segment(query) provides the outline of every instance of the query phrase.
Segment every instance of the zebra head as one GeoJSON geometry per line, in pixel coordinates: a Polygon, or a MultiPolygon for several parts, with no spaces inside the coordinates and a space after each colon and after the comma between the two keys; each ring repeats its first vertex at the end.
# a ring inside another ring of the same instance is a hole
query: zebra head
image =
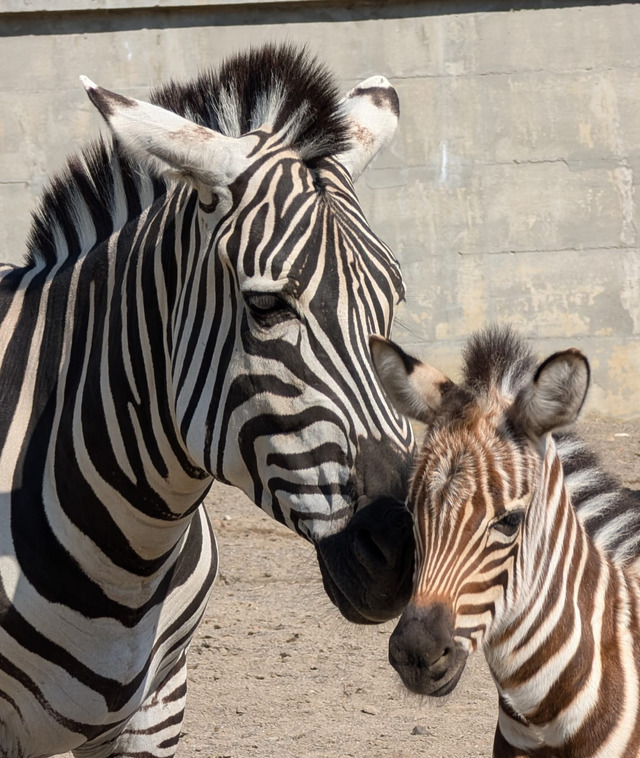
{"type": "Polygon", "coordinates": [[[398,409],[428,425],[408,496],[415,523],[416,555],[413,595],[390,639],[389,659],[409,689],[422,695],[441,696],[455,689],[469,653],[480,646],[495,646],[512,633],[512,624],[531,600],[548,552],[557,508],[550,504],[550,492],[562,490],[562,468],[550,432],[575,421],[584,400],[589,380],[588,362],[577,349],[553,354],[536,369],[534,360],[522,342],[509,330],[492,329],[474,336],[466,347],[465,380],[457,386],[437,370],[405,354],[400,348],[384,339],[373,339],[372,349],[379,376],[398,409]]]}
{"type": "Polygon", "coordinates": [[[340,100],[326,71],[303,53],[287,48],[267,47],[227,62],[217,74],[212,72],[187,85],[172,84],[154,93],[153,105],[112,93],[84,80],[90,98],[106,120],[121,151],[139,170],[167,184],[167,197],[156,212],[159,230],[171,226],[173,238],[149,241],[160,250],[155,283],[165,301],[175,425],[194,471],[241,488],[258,506],[315,544],[326,591],[347,618],[361,623],[384,621],[400,612],[410,593],[412,526],[404,505],[413,441],[410,425],[391,408],[374,375],[367,340],[371,333],[389,334],[396,305],[405,294],[398,263],[366,222],[353,189],[354,180],[395,131],[398,115],[397,94],[383,77],[369,78],[340,100]]]}

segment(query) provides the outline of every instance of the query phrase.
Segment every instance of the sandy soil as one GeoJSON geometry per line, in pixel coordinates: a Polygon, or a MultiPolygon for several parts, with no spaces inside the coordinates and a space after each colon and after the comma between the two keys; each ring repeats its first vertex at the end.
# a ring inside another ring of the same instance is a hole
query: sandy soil
{"type": "MultiPolygon", "coordinates": [[[[376,627],[356,627],[343,620],[324,595],[311,547],[267,517],[232,488],[216,487],[207,503],[220,542],[221,574],[190,654],[189,700],[178,757],[229,758],[261,757],[394,758],[425,756],[432,758],[468,758],[491,755],[497,696],[481,656],[473,656],[456,691],[443,701],[432,701],[407,694],[387,662],[387,645],[394,623],[376,627]]],[[[640,489],[640,423],[614,423],[592,419],[579,427],[610,469],[628,486],[640,489]]]]}

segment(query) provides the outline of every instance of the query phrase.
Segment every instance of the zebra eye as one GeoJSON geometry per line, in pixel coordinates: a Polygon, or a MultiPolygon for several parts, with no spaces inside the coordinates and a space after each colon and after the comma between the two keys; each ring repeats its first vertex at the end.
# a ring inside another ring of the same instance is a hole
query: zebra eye
{"type": "Polygon", "coordinates": [[[249,293],[244,297],[251,311],[258,315],[262,315],[269,313],[278,308],[281,302],[277,295],[269,293],[249,293]]]}
{"type": "Polygon", "coordinates": [[[497,521],[492,524],[492,528],[509,537],[514,536],[518,529],[522,521],[525,512],[521,510],[515,510],[507,513],[497,521]]]}
{"type": "Polygon", "coordinates": [[[277,293],[253,292],[249,292],[244,295],[246,304],[249,310],[255,319],[261,326],[268,327],[288,319],[294,316],[294,312],[287,302],[277,293]]]}

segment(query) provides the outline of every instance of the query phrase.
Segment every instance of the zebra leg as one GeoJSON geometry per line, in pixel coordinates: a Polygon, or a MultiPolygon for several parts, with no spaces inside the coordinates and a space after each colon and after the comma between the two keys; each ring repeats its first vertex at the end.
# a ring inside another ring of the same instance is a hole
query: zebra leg
{"type": "Polygon", "coordinates": [[[110,758],[131,758],[143,755],[149,758],[173,758],[177,749],[185,708],[187,685],[187,677],[186,654],[183,654],[160,686],[131,718],[123,732],[116,741],[110,758]]]}
{"type": "Polygon", "coordinates": [[[73,754],[75,758],[163,758],[173,758],[177,749],[185,708],[187,685],[186,653],[184,652],[160,685],[131,717],[122,731],[116,736],[106,742],[77,749],[73,754]]]}

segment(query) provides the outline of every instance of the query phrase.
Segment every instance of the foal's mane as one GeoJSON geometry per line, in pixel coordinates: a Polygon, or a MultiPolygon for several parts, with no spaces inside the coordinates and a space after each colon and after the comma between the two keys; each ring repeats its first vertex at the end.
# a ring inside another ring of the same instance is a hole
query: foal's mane
{"type": "MultiPolygon", "coordinates": [[[[640,493],[623,488],[618,480],[603,469],[598,458],[576,432],[564,430],[553,434],[563,467],[565,482],[571,496],[573,506],[586,531],[606,554],[617,562],[628,563],[640,557],[640,493]]],[[[493,327],[475,333],[469,340],[463,353],[463,387],[471,397],[481,398],[494,390],[513,398],[522,386],[533,377],[538,362],[524,340],[509,327],[493,327]]]]}
{"type": "Polygon", "coordinates": [[[474,333],[468,341],[463,352],[463,368],[464,386],[474,395],[484,395],[494,389],[507,396],[513,396],[533,373],[538,362],[522,338],[509,327],[493,326],[474,333]]]}
{"type": "MultiPolygon", "coordinates": [[[[150,100],[195,122],[233,137],[238,137],[268,122],[277,130],[284,129],[287,134],[283,144],[297,151],[301,159],[311,165],[320,159],[343,151],[348,144],[348,127],[340,105],[337,85],[327,69],[302,49],[287,45],[267,45],[229,59],[216,71],[210,70],[185,83],[171,82],[153,92],[150,100]]],[[[34,214],[27,245],[27,265],[47,264],[78,257],[102,242],[167,192],[167,185],[124,156],[109,138],[100,138],[68,159],[66,167],[50,181],[34,214]]]]}

